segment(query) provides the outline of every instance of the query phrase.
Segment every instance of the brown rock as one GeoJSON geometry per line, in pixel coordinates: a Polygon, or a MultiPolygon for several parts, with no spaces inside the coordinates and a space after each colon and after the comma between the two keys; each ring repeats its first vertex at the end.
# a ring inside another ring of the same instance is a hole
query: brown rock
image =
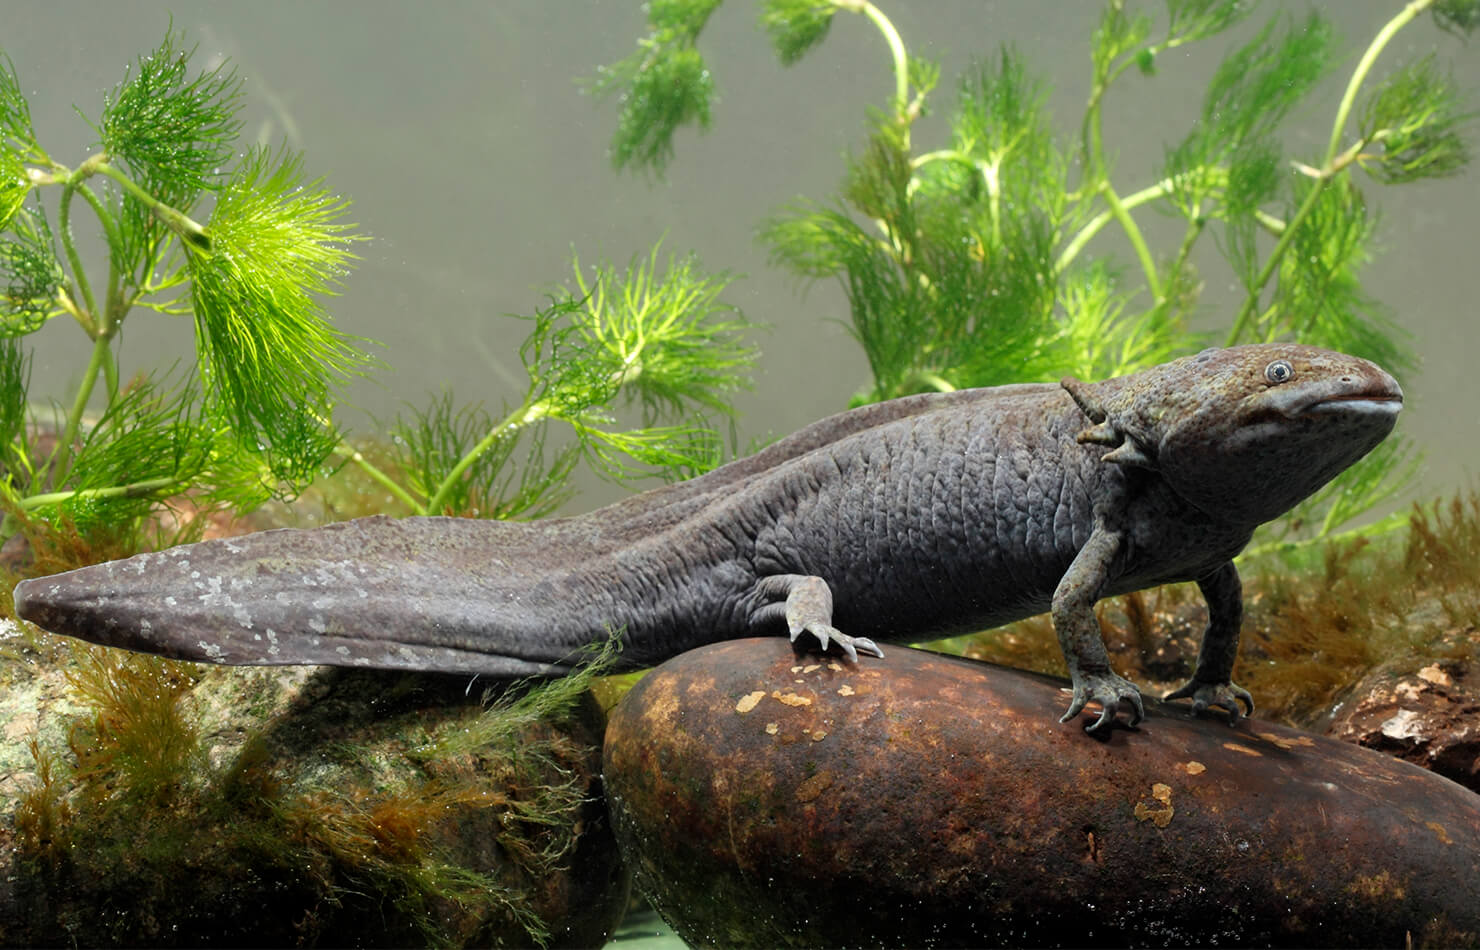
{"type": "Polygon", "coordinates": [[[897,647],[857,665],[795,654],[783,640],[766,639],[717,644],[675,658],[646,676],[611,714],[603,774],[617,834],[641,887],[665,919],[691,944],[724,946],[1183,945],[1447,945],[1480,943],[1480,798],[1448,780],[1368,750],[1263,722],[1192,719],[1184,709],[1150,702],[1145,723],[1098,739],[1056,719],[1068,700],[1061,680],[897,647]]]}
{"type": "Polygon", "coordinates": [[[1368,675],[1353,689],[1348,699],[1338,707],[1326,734],[1389,754],[1434,771],[1480,793],[1480,685],[1468,660],[1437,660],[1413,672],[1399,673],[1388,667],[1368,675]]]}

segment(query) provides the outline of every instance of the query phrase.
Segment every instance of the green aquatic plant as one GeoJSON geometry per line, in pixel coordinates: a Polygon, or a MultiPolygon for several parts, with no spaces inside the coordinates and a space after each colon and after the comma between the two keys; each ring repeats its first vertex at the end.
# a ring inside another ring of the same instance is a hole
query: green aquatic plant
{"type": "Polygon", "coordinates": [[[394,426],[390,446],[350,446],[333,420],[339,386],[372,366],[365,341],[334,327],[322,305],[346,274],[361,236],[345,219],[349,201],[306,175],[302,155],[250,147],[235,160],[242,81],[224,64],[194,73],[182,37],[172,32],[107,95],[97,121],[98,149],[71,168],[38,143],[15,70],[0,58],[0,428],[0,537],[24,533],[53,571],[86,562],[90,551],[127,554],[145,542],[140,527],[164,505],[249,511],[270,499],[290,499],[347,460],[385,491],[386,506],[405,514],[454,513],[503,518],[547,514],[565,500],[573,467],[583,461],[611,478],[693,475],[717,464],[729,392],[743,385],[753,352],[741,339],[752,326],[718,298],[731,278],[703,273],[690,256],[659,261],[659,248],[623,269],[604,264],[587,274],[576,260],[575,280],[529,319],[531,333],[519,352],[530,379],[523,399],[496,416],[444,393],[394,426]],[[93,343],[70,405],[49,413],[30,404],[27,337],[69,316],[93,343]],[[118,378],[120,330],[141,311],[193,318],[197,357],[193,370],[118,378]],[[96,269],[86,266],[76,218],[79,196],[101,229],[105,255],[96,269]],[[635,424],[621,424],[629,402],[640,409],[635,424]]]}
{"type": "Polygon", "coordinates": [[[83,534],[133,525],[159,501],[189,490],[202,502],[245,510],[272,496],[293,495],[315,476],[340,437],[330,421],[337,386],[369,364],[360,341],[333,326],[321,305],[352,265],[357,234],[345,219],[348,202],[305,174],[301,155],[252,147],[237,155],[242,81],[224,64],[196,72],[180,35],[170,31],[158,48],[137,60],[90,123],[98,136],[95,150],[74,165],[65,164],[36,138],[18,78],[8,60],[0,59],[0,375],[0,502],[8,513],[0,534],[67,524],[83,534]],[[72,400],[49,419],[29,406],[26,338],[59,318],[70,319],[93,343],[72,400]],[[142,311],[192,318],[196,328],[197,372],[172,376],[152,372],[130,381],[119,378],[118,343],[122,329],[142,311]],[[103,236],[102,262],[85,264],[77,212],[84,203],[103,236]]]}
{"type": "Polygon", "coordinates": [[[547,515],[568,498],[568,477],[578,461],[619,482],[654,475],[671,478],[692,477],[718,465],[726,449],[718,430],[733,417],[728,395],[746,386],[748,369],[757,354],[743,339],[754,326],[719,298],[731,280],[728,274],[706,275],[692,256],[670,258],[660,267],[658,246],[644,258],[635,258],[624,270],[603,261],[588,275],[575,257],[572,286],[560,292],[530,320],[532,330],[518,352],[529,380],[522,400],[492,415],[480,405],[461,405],[447,392],[396,425],[389,471],[347,445],[340,450],[412,513],[507,518],[547,515]],[[629,404],[639,415],[635,425],[621,425],[617,412],[629,404]],[[549,449],[555,427],[566,439],[557,449],[549,449]]]}
{"type": "MultiPolygon", "coordinates": [[[[827,201],[798,199],[766,221],[761,232],[775,263],[808,281],[837,280],[847,295],[854,334],[867,356],[873,379],[854,400],[861,403],[929,390],[1130,373],[1205,344],[1211,336],[1190,329],[1204,283],[1193,254],[1210,234],[1243,295],[1221,336],[1222,344],[1298,340],[1366,356],[1401,374],[1413,364],[1401,327],[1361,288],[1359,269],[1370,258],[1375,223],[1364,184],[1387,185],[1458,174],[1470,156],[1461,134],[1469,116],[1452,81],[1431,56],[1380,75],[1376,64],[1397,34],[1427,10],[1439,28],[1468,36],[1480,20],[1476,0],[1417,0],[1402,5],[1357,56],[1319,156],[1294,156],[1284,146],[1293,112],[1345,56],[1321,15],[1275,16],[1228,52],[1210,82],[1194,125],[1168,145],[1159,168],[1115,167],[1103,124],[1104,104],[1113,95],[1153,96],[1168,51],[1216,38],[1250,18],[1256,5],[1235,0],[1167,0],[1159,17],[1121,0],[1109,1],[1089,41],[1090,81],[1077,137],[1056,136],[1045,106],[1047,85],[1009,44],[973,66],[959,80],[947,140],[922,148],[913,131],[933,102],[940,69],[912,54],[881,5],[865,0],[763,0],[760,20],[784,65],[816,51],[838,14],[861,14],[880,32],[894,79],[894,94],[870,116],[866,144],[850,158],[839,195],[827,201]],[[1154,248],[1139,220],[1149,213],[1174,216],[1184,224],[1176,243],[1154,248]],[[1114,260],[1121,246],[1131,249],[1129,267],[1114,260]]],[[[672,137],[682,115],[705,117],[718,80],[703,67],[699,41],[716,5],[713,0],[670,0],[650,5],[651,33],[638,54],[604,74],[597,91],[624,94],[611,152],[615,165],[661,174],[673,154],[672,137]],[[664,57],[681,48],[686,68],[674,69],[664,57]]],[[[1282,525],[1283,542],[1329,536],[1396,491],[1412,467],[1406,450],[1376,453],[1282,525]]]]}

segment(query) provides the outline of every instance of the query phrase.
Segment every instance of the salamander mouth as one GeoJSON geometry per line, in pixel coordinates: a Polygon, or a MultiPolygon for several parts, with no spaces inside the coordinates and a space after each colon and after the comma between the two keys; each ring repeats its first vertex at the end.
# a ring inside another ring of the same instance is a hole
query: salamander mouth
{"type": "Polygon", "coordinates": [[[1336,413],[1357,415],[1396,416],[1403,407],[1402,395],[1388,392],[1381,393],[1353,393],[1334,396],[1319,400],[1299,409],[1297,414],[1321,414],[1336,413]]]}

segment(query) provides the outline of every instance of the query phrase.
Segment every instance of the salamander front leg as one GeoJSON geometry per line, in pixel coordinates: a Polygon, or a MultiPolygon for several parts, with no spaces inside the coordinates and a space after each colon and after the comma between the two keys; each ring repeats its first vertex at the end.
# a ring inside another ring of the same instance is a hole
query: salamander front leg
{"type": "Polygon", "coordinates": [[[1132,708],[1131,725],[1139,723],[1144,716],[1143,702],[1138,687],[1112,671],[1093,607],[1105,585],[1110,565],[1119,549],[1120,535],[1098,524],[1058,585],[1052,601],[1052,620],[1072,679],[1073,697],[1068,710],[1060,721],[1066,723],[1079,714],[1090,701],[1098,701],[1103,709],[1096,721],[1085,728],[1094,732],[1115,721],[1120,703],[1124,701],[1132,708]]]}
{"type": "Polygon", "coordinates": [[[1213,706],[1228,711],[1230,724],[1236,723],[1240,717],[1240,702],[1246,706],[1245,715],[1252,715],[1254,704],[1251,694],[1230,679],[1236,658],[1243,612],[1241,581],[1231,560],[1197,582],[1209,607],[1209,623],[1202,641],[1193,677],[1187,684],[1163,697],[1164,701],[1191,697],[1193,713],[1201,713],[1213,706]]]}
{"type": "Polygon", "coordinates": [[[835,643],[850,661],[857,663],[859,651],[882,658],[883,652],[871,639],[848,636],[832,626],[833,598],[829,587],[821,577],[805,575],[773,575],[760,579],[756,588],[758,595],[771,601],[756,610],[752,618],[757,621],[768,621],[779,615],[785,619],[792,643],[805,631],[817,638],[821,648],[825,653],[831,643],[835,643]]]}

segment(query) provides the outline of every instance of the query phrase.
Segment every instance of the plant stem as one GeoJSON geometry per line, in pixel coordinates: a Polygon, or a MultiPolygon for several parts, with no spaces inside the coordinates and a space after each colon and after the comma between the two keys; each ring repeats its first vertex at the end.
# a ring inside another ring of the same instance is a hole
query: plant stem
{"type": "Polygon", "coordinates": [[[210,251],[211,240],[207,229],[183,213],[155,198],[110,164],[101,163],[96,170],[111,178],[132,195],[148,207],[164,223],[179,236],[183,243],[202,251],[210,251]]]}
{"type": "Polygon", "coordinates": [[[525,403],[489,430],[488,434],[463,456],[443,480],[424,507],[424,514],[439,514],[454,486],[470,466],[500,438],[505,437],[552,414],[551,408],[547,402],[538,401],[525,403]]]}
{"type": "Polygon", "coordinates": [[[342,440],[335,448],[334,452],[357,466],[373,480],[383,487],[416,514],[426,515],[427,511],[411,494],[381,469],[368,460],[362,453],[342,440]]]}
{"type": "MultiPolygon", "coordinates": [[[[1112,209],[1101,212],[1082,227],[1061,253],[1056,264],[1056,273],[1062,273],[1092,239],[1112,220],[1118,220],[1112,209]]],[[[1152,185],[1119,199],[1121,205],[1126,211],[1166,196],[1176,187],[1176,179],[1166,178],[1152,185]]],[[[1189,176],[1209,175],[1216,176],[1215,182],[1226,181],[1226,170],[1221,165],[1193,170],[1185,174],[1189,176]]]]}
{"type": "MultiPolygon", "coordinates": [[[[48,469],[58,457],[65,459],[56,472],[55,483],[60,484],[69,473],[72,447],[80,429],[82,417],[85,412],[99,373],[111,358],[110,338],[101,334],[95,340],[89,362],[85,370],[71,408],[68,413],[63,431],[48,463],[48,469]]],[[[45,472],[37,484],[45,483],[45,472]]]]}
{"type": "Polygon", "coordinates": [[[80,291],[82,302],[90,321],[96,325],[97,313],[94,296],[78,253],[72,231],[70,215],[71,199],[78,187],[77,179],[72,178],[64,186],[59,205],[58,227],[64,251],[72,271],[72,276],[80,291]]]}
{"type": "Polygon", "coordinates": [[[167,489],[177,488],[180,484],[179,479],[172,477],[158,477],[124,485],[101,488],[53,492],[30,496],[19,500],[18,505],[23,510],[30,510],[76,498],[87,498],[110,499],[141,497],[167,489]]]}
{"type": "Polygon", "coordinates": [[[1323,534],[1296,540],[1283,540],[1270,542],[1248,548],[1237,557],[1241,559],[1256,559],[1270,555],[1284,554],[1319,543],[1326,544],[1335,544],[1359,538],[1370,539],[1381,534],[1386,534],[1407,526],[1412,520],[1407,512],[1401,511],[1392,513],[1374,522],[1335,533],[1324,533],[1327,529],[1323,527],[1323,534]]]}
{"type": "MultiPolygon", "coordinates": [[[[1258,306],[1263,289],[1279,265],[1301,223],[1312,211],[1320,196],[1333,177],[1349,165],[1349,161],[1336,166],[1342,135],[1360,89],[1382,51],[1399,30],[1432,4],[1435,0],[1412,0],[1381,29],[1360,59],[1349,80],[1338,108],[1322,164],[1309,193],[1297,212],[1288,222],[1276,245],[1249,291],[1224,344],[1231,346],[1240,340],[1258,306]]],[[[1365,143],[1359,143],[1348,151],[1352,155],[1358,154],[1365,143]]]]}
{"type": "Polygon", "coordinates": [[[896,114],[903,122],[909,99],[908,58],[902,39],[888,17],[869,0],[835,0],[837,6],[841,9],[865,15],[875,26],[883,36],[890,49],[895,77],[895,98],[896,114]]]}
{"type": "Polygon", "coordinates": [[[1123,203],[1107,179],[1101,184],[1101,193],[1109,205],[1111,212],[1122,227],[1131,243],[1146,276],[1148,289],[1154,299],[1160,301],[1162,297],[1162,290],[1154,259],[1144,237],[1123,203]]]}
{"type": "Polygon", "coordinates": [[[1325,164],[1329,164],[1338,152],[1342,133],[1360,88],[1381,52],[1396,33],[1419,14],[1433,4],[1434,0],[1410,0],[1410,2],[1380,30],[1356,66],[1339,105],[1325,157],[1325,164]]]}

